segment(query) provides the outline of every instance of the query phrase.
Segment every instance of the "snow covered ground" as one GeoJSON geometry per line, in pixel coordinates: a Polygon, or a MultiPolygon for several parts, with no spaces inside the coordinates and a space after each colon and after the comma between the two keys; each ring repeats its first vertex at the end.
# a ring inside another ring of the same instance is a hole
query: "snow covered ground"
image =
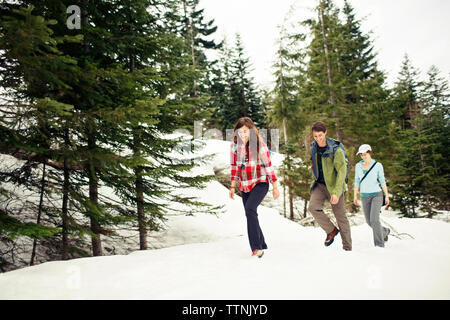
{"type": "MultiPolygon", "coordinates": [[[[0,274],[0,299],[185,299],[194,300],[217,299],[275,299],[450,299],[450,223],[436,220],[399,218],[393,211],[383,211],[382,220],[394,230],[385,248],[373,247],[372,231],[364,222],[352,227],[353,251],[349,252],[343,250],[339,235],[329,248],[322,245],[326,235],[320,228],[304,227],[281,216],[282,196],[278,200],[279,208],[270,201],[272,208],[259,206],[260,223],[269,248],[261,259],[251,256],[246,229],[246,221],[241,198],[237,196],[232,201],[228,196],[228,189],[216,181],[212,181],[202,190],[192,190],[184,191],[214,205],[225,205],[224,213],[218,215],[200,214],[193,216],[173,216],[169,218],[167,231],[150,236],[149,246],[160,249],[134,252],[130,254],[76,259],[68,261],[55,261],[0,274]]],[[[213,162],[195,170],[206,173],[227,165],[229,158],[229,142],[210,139],[202,153],[218,153],[213,162]]],[[[275,153],[272,159],[275,166],[281,164],[282,156],[275,153]]],[[[273,197],[270,190],[266,199],[273,197]]]]}

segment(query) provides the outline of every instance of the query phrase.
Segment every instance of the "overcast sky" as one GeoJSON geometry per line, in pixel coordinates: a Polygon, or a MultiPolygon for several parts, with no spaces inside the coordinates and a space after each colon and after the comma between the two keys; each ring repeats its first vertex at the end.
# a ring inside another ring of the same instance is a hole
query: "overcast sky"
{"type": "MultiPolygon", "coordinates": [[[[371,37],[374,42],[375,49],[378,54],[377,60],[381,69],[386,72],[389,85],[396,80],[405,52],[409,55],[413,65],[420,71],[423,78],[432,64],[436,65],[441,72],[441,76],[449,80],[450,68],[450,20],[448,16],[450,12],[450,0],[350,0],[358,20],[362,20],[362,31],[367,32],[372,31],[371,37]]],[[[254,81],[262,87],[271,88],[272,74],[271,66],[275,58],[276,44],[278,33],[277,25],[281,25],[291,6],[295,8],[294,12],[289,21],[315,17],[314,8],[319,0],[200,0],[200,7],[205,9],[206,20],[215,19],[215,25],[219,27],[214,37],[221,40],[225,34],[229,42],[234,41],[234,36],[236,32],[240,33],[247,54],[252,64],[254,81]]],[[[342,7],[343,0],[334,0],[338,6],[342,7]]]]}

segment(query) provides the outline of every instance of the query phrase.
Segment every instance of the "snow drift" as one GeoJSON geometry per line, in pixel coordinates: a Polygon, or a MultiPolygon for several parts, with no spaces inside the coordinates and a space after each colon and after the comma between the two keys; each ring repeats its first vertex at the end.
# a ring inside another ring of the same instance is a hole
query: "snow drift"
{"type": "MultiPolygon", "coordinates": [[[[261,225],[269,248],[262,259],[251,256],[246,230],[246,220],[241,198],[237,196],[232,201],[228,196],[228,189],[216,181],[212,181],[202,190],[190,190],[182,191],[215,205],[225,205],[224,213],[218,215],[200,214],[193,216],[174,216],[169,218],[167,230],[152,237],[154,250],[138,251],[129,254],[75,259],[67,261],[55,261],[0,274],[0,299],[190,299],[194,300],[217,299],[450,299],[450,224],[443,221],[401,218],[394,212],[382,210],[382,221],[394,230],[384,248],[374,247],[371,228],[364,223],[352,227],[353,251],[349,252],[343,250],[339,235],[329,248],[322,245],[326,235],[320,228],[304,227],[281,216],[282,196],[274,202],[270,189],[266,198],[271,207],[260,206],[258,211],[261,225]]],[[[201,168],[194,169],[207,173],[227,166],[229,158],[229,142],[209,139],[203,153],[216,153],[214,160],[201,168]]],[[[272,159],[275,166],[281,165],[282,155],[274,153],[272,159]]]]}

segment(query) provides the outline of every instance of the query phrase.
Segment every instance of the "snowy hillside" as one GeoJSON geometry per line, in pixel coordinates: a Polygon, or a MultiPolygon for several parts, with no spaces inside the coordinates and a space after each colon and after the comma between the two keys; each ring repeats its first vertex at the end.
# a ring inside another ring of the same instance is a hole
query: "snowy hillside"
{"type": "MultiPolygon", "coordinates": [[[[95,257],[45,263],[35,266],[0,274],[0,299],[252,299],[450,299],[450,223],[426,219],[412,219],[398,218],[395,213],[383,211],[382,218],[394,231],[384,249],[373,246],[371,229],[364,223],[352,226],[353,252],[342,251],[340,235],[330,247],[324,247],[325,233],[319,228],[301,226],[282,217],[271,200],[271,207],[259,206],[260,223],[269,248],[262,259],[252,257],[248,243],[245,216],[241,198],[237,196],[232,201],[228,196],[228,189],[216,181],[209,183],[205,189],[184,191],[214,205],[225,205],[223,213],[218,215],[200,214],[193,216],[172,216],[168,222],[168,229],[162,233],[151,235],[149,246],[161,249],[137,251],[127,255],[95,257]]],[[[228,165],[229,157],[229,142],[210,139],[202,153],[218,153],[213,162],[197,170],[207,174],[228,165]]],[[[274,152],[272,161],[277,166],[281,164],[282,156],[274,152]]],[[[272,196],[270,189],[266,199],[270,200],[272,196]]],[[[277,201],[281,209],[282,195],[277,201]]]]}

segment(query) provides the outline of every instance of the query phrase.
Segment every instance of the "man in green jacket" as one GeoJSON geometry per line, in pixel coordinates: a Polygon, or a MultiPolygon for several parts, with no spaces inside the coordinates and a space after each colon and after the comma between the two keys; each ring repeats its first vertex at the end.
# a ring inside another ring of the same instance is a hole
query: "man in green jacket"
{"type": "Polygon", "coordinates": [[[326,233],[325,247],[332,244],[336,235],[340,232],[344,251],[345,250],[351,251],[352,247],[350,225],[346,215],[344,196],[346,188],[346,182],[347,166],[343,149],[339,147],[340,142],[330,138],[326,137],[326,125],[322,122],[317,122],[312,125],[312,130],[314,141],[311,146],[311,151],[312,171],[315,179],[311,187],[311,193],[309,209],[315,220],[326,233]],[[333,213],[336,218],[339,229],[335,226],[324,212],[323,207],[326,200],[330,201],[333,213]]]}

